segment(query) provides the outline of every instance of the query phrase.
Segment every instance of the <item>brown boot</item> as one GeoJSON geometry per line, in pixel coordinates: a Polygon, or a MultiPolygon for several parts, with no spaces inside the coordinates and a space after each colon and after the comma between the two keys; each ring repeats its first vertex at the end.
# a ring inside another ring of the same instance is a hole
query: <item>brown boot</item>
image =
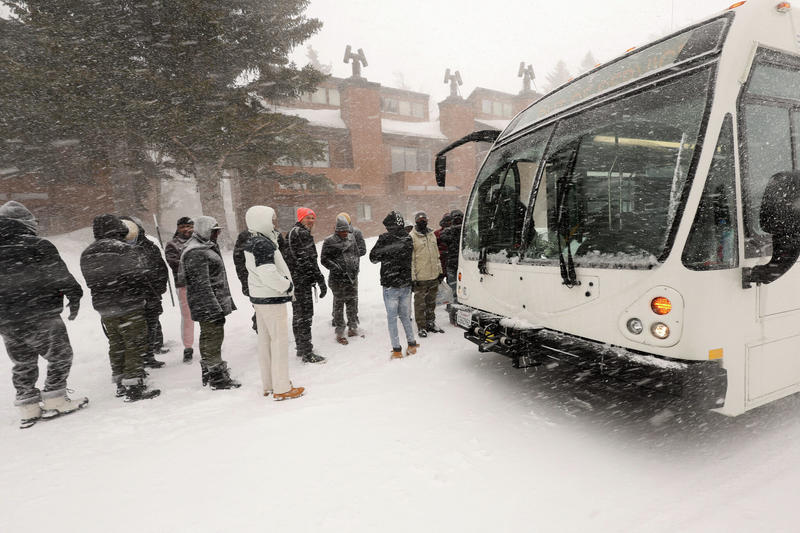
{"type": "Polygon", "coordinates": [[[290,390],[284,393],[277,393],[273,395],[274,400],[279,401],[298,398],[304,394],[304,387],[292,387],[290,390]]]}
{"type": "Polygon", "coordinates": [[[393,349],[391,353],[391,359],[399,359],[403,357],[402,350],[400,349],[393,349]]]}
{"type": "Polygon", "coordinates": [[[417,353],[417,350],[419,346],[418,344],[409,344],[407,349],[406,351],[406,355],[413,355],[417,353]]]}
{"type": "Polygon", "coordinates": [[[339,344],[346,345],[350,344],[346,337],[342,336],[338,336],[337,335],[336,340],[339,344]]]}

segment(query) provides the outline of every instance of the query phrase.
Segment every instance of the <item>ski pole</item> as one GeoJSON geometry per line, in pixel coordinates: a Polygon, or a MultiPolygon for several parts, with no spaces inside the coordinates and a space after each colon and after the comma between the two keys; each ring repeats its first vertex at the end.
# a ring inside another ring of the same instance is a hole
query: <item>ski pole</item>
{"type": "MultiPolygon", "coordinates": [[[[153,216],[158,240],[162,253],[164,253],[164,247],[162,241],[159,224],[155,212],[153,216]]],[[[168,286],[171,302],[173,307],[175,307],[175,303],[173,294],[172,285],[168,274],[167,278],[168,286]]]]}

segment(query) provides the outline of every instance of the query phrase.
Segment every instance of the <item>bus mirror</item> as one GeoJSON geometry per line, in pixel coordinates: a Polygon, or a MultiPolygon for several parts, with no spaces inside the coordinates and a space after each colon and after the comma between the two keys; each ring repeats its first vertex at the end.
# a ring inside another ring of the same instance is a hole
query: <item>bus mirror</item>
{"type": "Polygon", "coordinates": [[[743,288],[749,288],[752,282],[767,284],[777,280],[791,268],[800,256],[800,171],[775,173],[770,179],[765,189],[760,212],[760,225],[763,230],[772,234],[772,256],[769,262],[763,265],[743,269],[743,288]]]}
{"type": "Polygon", "coordinates": [[[442,154],[436,156],[435,163],[435,174],[436,182],[437,186],[441,187],[445,187],[446,177],[446,156],[442,154]]]}

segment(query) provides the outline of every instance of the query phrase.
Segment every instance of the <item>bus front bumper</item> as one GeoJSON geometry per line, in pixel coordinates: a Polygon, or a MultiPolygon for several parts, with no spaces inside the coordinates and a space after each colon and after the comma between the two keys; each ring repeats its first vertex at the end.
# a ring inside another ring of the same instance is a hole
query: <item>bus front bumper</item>
{"type": "Polygon", "coordinates": [[[464,337],[478,346],[481,352],[495,352],[512,358],[516,367],[536,366],[551,361],[562,362],[637,386],[646,394],[651,393],[665,394],[688,401],[695,407],[707,409],[720,408],[724,405],[727,388],[727,372],[722,366],[721,361],[697,361],[677,360],[606,344],[507,319],[503,317],[458,304],[452,304],[449,309],[451,321],[465,330],[464,337]]]}

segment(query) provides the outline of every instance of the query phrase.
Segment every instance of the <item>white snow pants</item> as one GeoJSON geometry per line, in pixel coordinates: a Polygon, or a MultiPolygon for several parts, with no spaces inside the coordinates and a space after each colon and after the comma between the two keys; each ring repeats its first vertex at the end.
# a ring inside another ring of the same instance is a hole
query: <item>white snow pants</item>
{"type": "Polygon", "coordinates": [[[254,304],[257,322],[258,336],[258,357],[261,373],[262,384],[264,392],[273,391],[276,395],[288,392],[291,388],[288,369],[288,303],[280,304],[254,304]]]}

